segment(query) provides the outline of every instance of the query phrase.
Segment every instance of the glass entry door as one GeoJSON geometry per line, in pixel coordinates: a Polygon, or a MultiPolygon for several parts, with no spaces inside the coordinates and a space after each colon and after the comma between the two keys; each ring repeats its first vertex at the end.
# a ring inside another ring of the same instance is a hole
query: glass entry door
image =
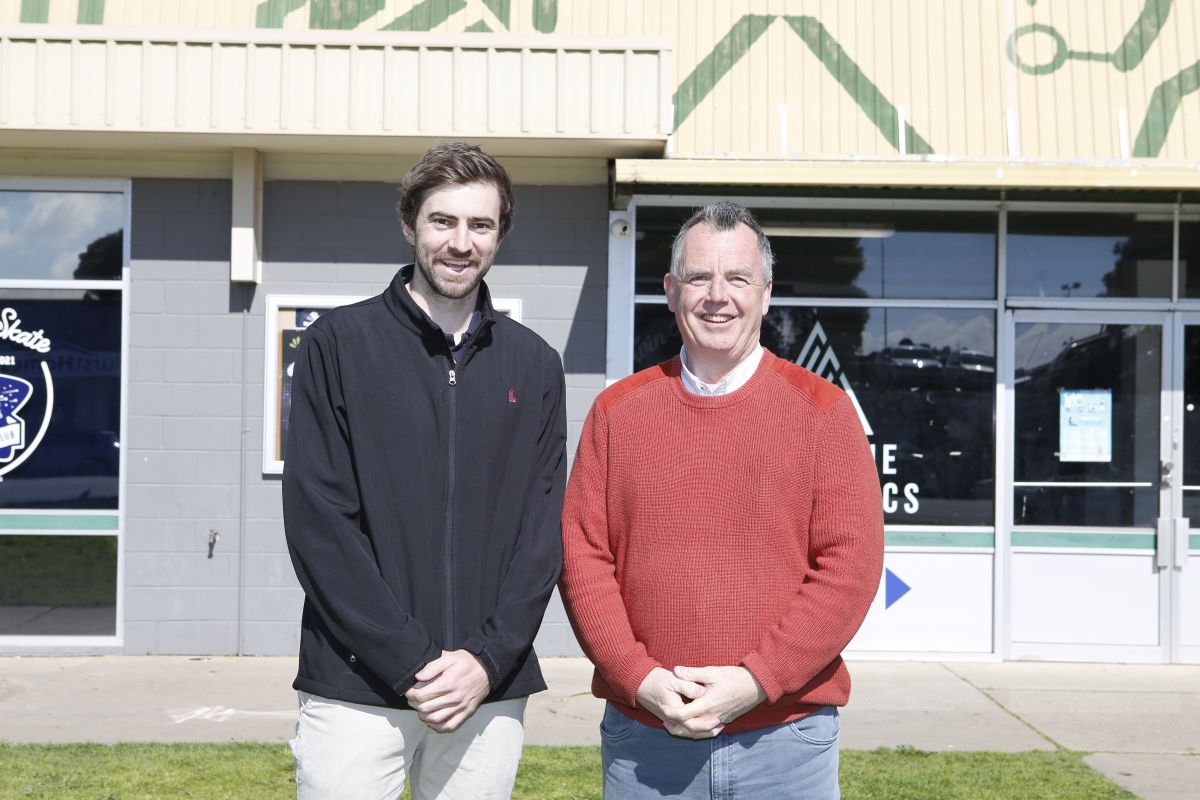
{"type": "Polygon", "coordinates": [[[1178,446],[1172,442],[1170,398],[1172,332],[1166,312],[1014,311],[1011,324],[1013,368],[1011,376],[1012,474],[1010,502],[1009,627],[1011,657],[1161,662],[1170,659],[1172,587],[1169,543],[1175,527],[1171,493],[1180,481],[1178,446]]]}
{"type": "Polygon", "coordinates": [[[1173,514],[1179,521],[1173,531],[1170,579],[1170,601],[1173,612],[1171,630],[1171,661],[1185,663],[1200,663],[1200,312],[1176,314],[1176,339],[1180,344],[1181,356],[1176,361],[1175,385],[1182,389],[1174,393],[1172,410],[1176,424],[1175,436],[1182,441],[1180,481],[1172,499],[1175,505],[1173,514]]]}

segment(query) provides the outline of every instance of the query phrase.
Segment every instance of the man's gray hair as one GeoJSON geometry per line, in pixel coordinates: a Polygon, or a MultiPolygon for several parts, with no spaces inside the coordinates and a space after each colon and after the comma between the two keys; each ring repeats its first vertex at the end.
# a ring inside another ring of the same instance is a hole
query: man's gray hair
{"type": "Polygon", "coordinates": [[[758,222],[750,211],[739,204],[727,201],[718,201],[707,205],[697,211],[683,224],[673,242],[671,252],[670,274],[674,277],[682,279],[682,261],[685,239],[688,232],[698,225],[704,225],[718,232],[733,230],[740,224],[744,224],[756,234],[763,278],[768,283],[772,281],[774,257],[770,242],[758,222]]]}

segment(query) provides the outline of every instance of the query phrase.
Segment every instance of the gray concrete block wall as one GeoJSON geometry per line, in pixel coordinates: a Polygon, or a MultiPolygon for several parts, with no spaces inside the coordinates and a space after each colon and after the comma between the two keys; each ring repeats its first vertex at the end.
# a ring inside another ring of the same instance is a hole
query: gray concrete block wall
{"type": "MultiPolygon", "coordinates": [[[[230,189],[228,181],[137,180],[133,190],[130,393],[126,547],[125,648],[128,653],[294,654],[302,599],[284,544],[278,476],[263,475],[261,448],[265,314],[268,294],[369,296],[380,292],[410,255],[394,216],[395,186],[381,183],[270,182],[264,195],[264,284],[252,288],[228,282],[230,189]],[[210,553],[209,530],[218,530],[220,538],[210,553]]],[[[606,187],[590,187],[517,187],[517,221],[487,279],[496,297],[521,299],[524,323],[544,337],[563,356],[568,386],[569,449],[572,453],[589,406],[604,385],[607,251],[606,187]]],[[[574,655],[580,652],[556,595],[536,644],[543,655],[574,655]]]]}

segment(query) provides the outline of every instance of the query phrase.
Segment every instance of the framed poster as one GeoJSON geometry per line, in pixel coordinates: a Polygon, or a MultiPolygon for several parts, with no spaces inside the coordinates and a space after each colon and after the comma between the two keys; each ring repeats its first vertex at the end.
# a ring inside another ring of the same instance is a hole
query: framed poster
{"type": "MultiPolygon", "coordinates": [[[[303,295],[269,295],[267,299],[265,356],[264,361],[263,452],[262,470],[264,474],[282,474],[284,449],[286,444],[288,419],[290,415],[292,378],[296,356],[305,330],[324,312],[332,308],[357,302],[366,298],[358,296],[303,295]]],[[[505,314],[517,322],[521,321],[521,300],[493,298],[492,303],[496,311],[505,314]]]]}
{"type": "Polygon", "coordinates": [[[1061,390],[1059,396],[1059,411],[1060,429],[1059,462],[1095,462],[1106,463],[1112,461],[1112,402],[1111,389],[1096,390],[1061,390]]]}

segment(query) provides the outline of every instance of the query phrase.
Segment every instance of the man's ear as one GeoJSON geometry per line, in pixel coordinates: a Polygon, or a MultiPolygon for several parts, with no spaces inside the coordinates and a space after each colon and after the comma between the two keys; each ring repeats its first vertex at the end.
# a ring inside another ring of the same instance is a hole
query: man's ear
{"type": "Polygon", "coordinates": [[[673,313],[675,312],[676,301],[675,286],[670,273],[664,275],[663,281],[664,291],[666,297],[669,310],[673,313]]]}
{"type": "Polygon", "coordinates": [[[402,221],[401,224],[403,235],[405,239],[411,246],[415,247],[415,235],[413,229],[406,223],[402,221]]]}

